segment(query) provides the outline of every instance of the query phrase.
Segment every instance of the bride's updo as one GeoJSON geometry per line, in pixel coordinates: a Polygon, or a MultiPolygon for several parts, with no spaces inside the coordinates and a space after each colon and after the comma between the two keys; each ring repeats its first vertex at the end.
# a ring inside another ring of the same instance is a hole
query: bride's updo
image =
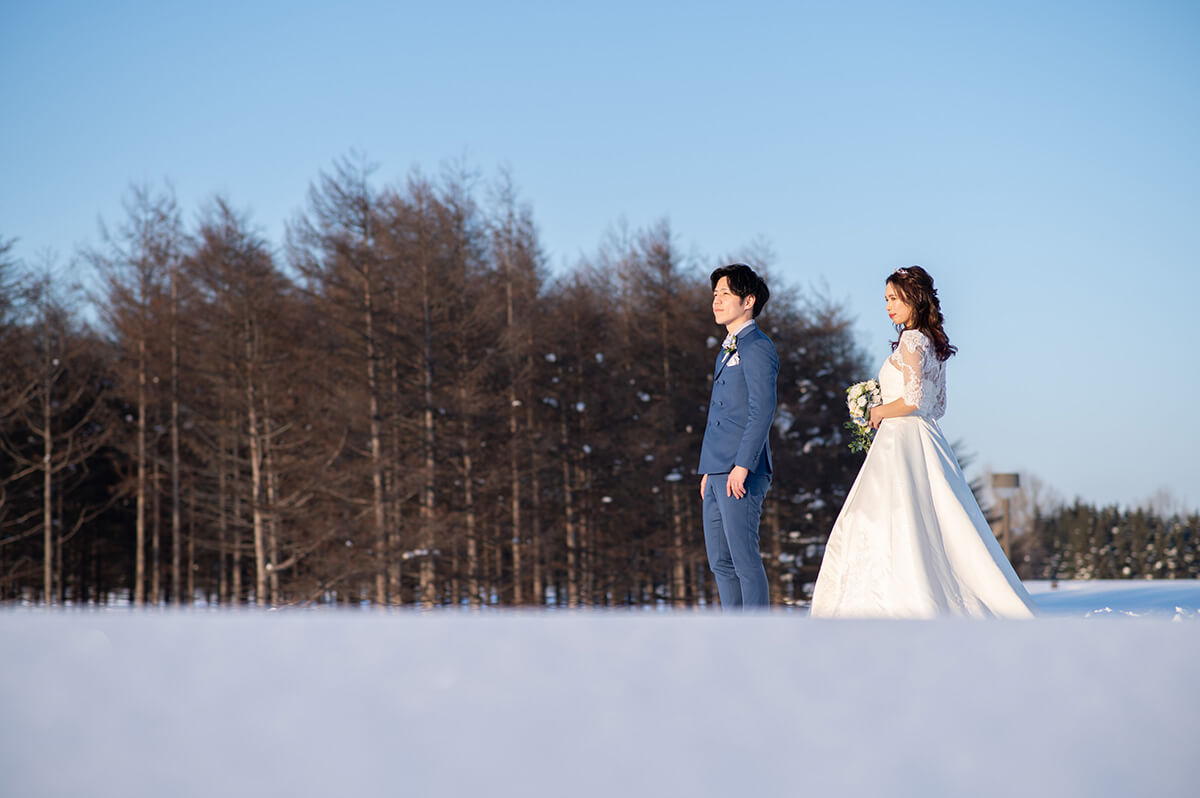
{"type": "MultiPolygon", "coordinates": [[[[944,361],[956,353],[958,349],[951,344],[944,329],[944,317],[941,312],[940,302],[931,276],[920,265],[896,269],[887,279],[886,283],[892,285],[902,300],[914,309],[909,328],[918,330],[926,334],[933,343],[938,359],[944,361]]],[[[898,340],[892,343],[893,351],[899,344],[898,340]]],[[[904,328],[898,328],[902,332],[904,328]]]]}

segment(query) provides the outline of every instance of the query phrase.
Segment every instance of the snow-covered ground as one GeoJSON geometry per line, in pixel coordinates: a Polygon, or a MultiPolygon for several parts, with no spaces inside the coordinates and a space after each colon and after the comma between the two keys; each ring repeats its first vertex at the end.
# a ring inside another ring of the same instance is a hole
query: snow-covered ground
{"type": "Polygon", "coordinates": [[[1030,581],[1025,584],[1044,613],[1050,616],[1077,617],[1094,617],[1107,615],[1188,619],[1200,620],[1200,581],[1090,580],[1086,581],[1066,581],[1055,584],[1047,581],[1030,581]]]}
{"type": "Polygon", "coordinates": [[[0,611],[0,797],[50,796],[540,796],[1191,796],[1200,784],[1200,582],[1031,583],[1030,588],[1048,616],[1037,621],[813,621],[794,611],[745,618],[693,612],[428,613],[363,611],[199,612],[0,611]]]}

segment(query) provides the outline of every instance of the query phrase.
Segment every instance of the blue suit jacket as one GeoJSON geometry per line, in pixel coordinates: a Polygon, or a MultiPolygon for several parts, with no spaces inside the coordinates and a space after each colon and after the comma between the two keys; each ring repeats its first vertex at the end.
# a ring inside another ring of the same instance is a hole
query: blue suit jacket
{"type": "Polygon", "coordinates": [[[755,324],[742,330],[737,337],[737,363],[731,365],[732,355],[726,359],[719,353],[714,377],[712,395],[697,474],[727,473],[735,466],[746,467],[751,474],[768,475],[772,473],[769,434],[776,406],[776,380],[779,369],[779,360],[772,342],[755,324]]]}

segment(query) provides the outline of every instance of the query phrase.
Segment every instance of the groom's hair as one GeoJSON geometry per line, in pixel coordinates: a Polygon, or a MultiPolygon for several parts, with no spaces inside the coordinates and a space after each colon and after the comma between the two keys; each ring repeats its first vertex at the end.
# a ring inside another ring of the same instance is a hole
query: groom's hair
{"type": "Polygon", "coordinates": [[[721,278],[728,278],[729,289],[742,300],[751,295],[756,298],[752,309],[752,317],[756,318],[766,305],[770,295],[767,285],[754,271],[750,266],[740,263],[735,263],[718,268],[712,272],[711,277],[712,288],[715,289],[721,278]]]}

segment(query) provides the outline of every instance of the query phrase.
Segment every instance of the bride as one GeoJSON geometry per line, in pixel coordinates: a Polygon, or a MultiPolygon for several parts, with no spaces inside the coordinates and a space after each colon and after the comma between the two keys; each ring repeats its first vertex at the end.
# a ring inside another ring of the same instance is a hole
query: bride
{"type": "Polygon", "coordinates": [[[944,415],[946,403],[945,362],[957,349],[949,344],[932,278],[922,267],[897,268],[886,281],[885,296],[888,315],[901,333],[878,376],[883,403],[870,409],[870,425],[878,431],[830,535],[814,591],[811,617],[928,617],[947,615],[991,617],[1032,617],[1036,608],[995,538],[936,420],[944,415]]]}

